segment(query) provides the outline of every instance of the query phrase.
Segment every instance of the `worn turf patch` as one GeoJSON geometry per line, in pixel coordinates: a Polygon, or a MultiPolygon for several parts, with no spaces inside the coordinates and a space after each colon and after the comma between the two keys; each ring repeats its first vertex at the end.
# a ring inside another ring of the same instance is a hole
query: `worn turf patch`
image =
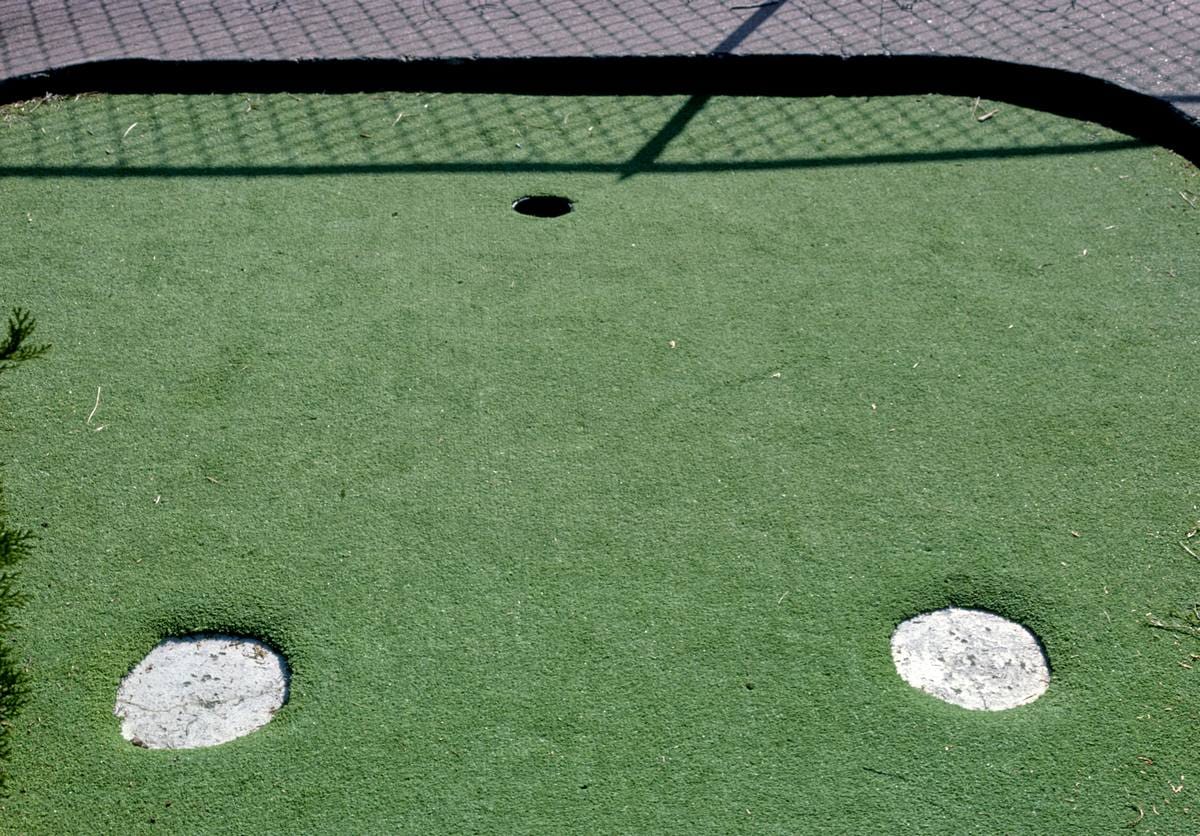
{"type": "Polygon", "coordinates": [[[381,96],[85,98],[10,111],[0,135],[6,292],[38,312],[57,349],[9,411],[2,445],[11,510],[44,534],[22,577],[30,598],[17,646],[31,673],[32,701],[14,729],[14,790],[0,814],[15,831],[227,830],[231,832],[574,831],[1109,832],[1135,819],[1166,833],[1186,830],[1195,810],[1196,638],[1189,633],[1200,565],[1179,545],[1198,518],[1193,421],[1200,244],[1195,172],[1176,157],[1095,127],[1005,106],[980,123],[968,99],[837,100],[592,98],[381,96]],[[291,698],[267,727],[221,746],[169,753],[130,746],[111,711],[120,680],[165,636],[202,631],[261,638],[291,662],[291,698]],[[889,637],[905,618],[951,606],[989,611],[1030,628],[1052,661],[1051,687],[1035,702],[1002,712],[968,712],[911,689],[892,666],[889,637]],[[550,220],[519,215],[513,201],[538,194],[568,197],[573,211],[550,220]]]}

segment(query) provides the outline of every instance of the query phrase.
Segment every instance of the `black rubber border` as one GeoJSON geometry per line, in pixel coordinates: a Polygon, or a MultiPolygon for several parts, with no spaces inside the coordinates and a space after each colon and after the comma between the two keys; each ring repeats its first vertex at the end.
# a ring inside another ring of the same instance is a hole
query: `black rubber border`
{"type": "Polygon", "coordinates": [[[1167,101],[1080,73],[974,57],[887,55],[848,56],[804,55],[749,56],[705,55],[672,57],[541,57],[407,60],[363,59],[296,61],[171,61],[124,59],[75,65],[0,82],[0,102],[14,102],[50,94],[105,93],[330,93],[400,91],[515,93],[571,95],[665,95],[876,96],[932,93],[981,97],[1096,123],[1175,152],[1200,166],[1200,125],[1167,101]]]}

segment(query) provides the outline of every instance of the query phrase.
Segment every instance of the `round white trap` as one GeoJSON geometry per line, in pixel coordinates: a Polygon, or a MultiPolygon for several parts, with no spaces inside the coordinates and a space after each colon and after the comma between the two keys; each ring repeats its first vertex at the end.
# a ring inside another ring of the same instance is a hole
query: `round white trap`
{"type": "Polygon", "coordinates": [[[1033,702],[1046,691],[1050,678],[1049,666],[1038,641],[1031,632],[1021,625],[989,612],[956,608],[949,608],[916,616],[899,624],[891,639],[891,653],[898,673],[908,684],[947,702],[970,709],[998,711],[1033,702]]]}
{"type": "Polygon", "coordinates": [[[121,734],[136,745],[148,748],[191,748],[216,745],[245,735],[268,723],[287,698],[289,673],[286,660],[266,644],[250,638],[218,634],[197,634],[163,640],[121,681],[114,712],[122,721],[121,734]]]}

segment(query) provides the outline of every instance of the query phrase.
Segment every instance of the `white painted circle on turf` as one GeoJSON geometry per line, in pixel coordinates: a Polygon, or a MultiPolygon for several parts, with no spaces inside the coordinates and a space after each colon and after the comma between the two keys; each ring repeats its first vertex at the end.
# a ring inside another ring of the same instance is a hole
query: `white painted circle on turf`
{"type": "Polygon", "coordinates": [[[989,612],[956,608],[948,608],[912,617],[898,626],[891,639],[891,653],[898,673],[908,684],[947,702],[970,709],[999,711],[1030,703],[1046,692],[1050,678],[1049,666],[1038,640],[1022,625],[989,612]]]}
{"type": "Polygon", "coordinates": [[[121,735],[135,744],[148,748],[192,748],[216,745],[245,735],[268,723],[287,699],[289,674],[286,660],[266,644],[250,638],[220,634],[196,634],[166,639],[154,648],[123,680],[119,688],[114,713],[122,719],[121,735]]]}

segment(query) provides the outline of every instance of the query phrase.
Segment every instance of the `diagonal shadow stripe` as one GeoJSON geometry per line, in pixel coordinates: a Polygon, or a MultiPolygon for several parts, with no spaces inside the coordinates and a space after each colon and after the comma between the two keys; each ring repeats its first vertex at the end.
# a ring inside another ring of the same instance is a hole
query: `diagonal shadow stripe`
{"type": "Polygon", "coordinates": [[[760,5],[754,13],[716,47],[710,54],[717,55],[732,52],[745,41],[745,39],[777,12],[787,0],[777,0],[773,2],[767,2],[760,5]]]}
{"type": "Polygon", "coordinates": [[[623,180],[651,169],[668,144],[685,129],[690,122],[710,100],[711,96],[707,94],[692,95],[656,134],[652,137],[624,164],[622,173],[619,179],[623,180]]]}
{"type": "MultiPolygon", "coordinates": [[[[712,96],[705,94],[698,94],[690,97],[661,129],[652,137],[629,159],[619,180],[625,180],[651,167],[672,140],[684,131],[689,123],[703,108],[712,96]]],[[[739,45],[782,7],[787,0],[777,0],[773,2],[767,2],[758,7],[755,12],[711,51],[710,55],[723,55],[733,52],[739,45]]]]}

